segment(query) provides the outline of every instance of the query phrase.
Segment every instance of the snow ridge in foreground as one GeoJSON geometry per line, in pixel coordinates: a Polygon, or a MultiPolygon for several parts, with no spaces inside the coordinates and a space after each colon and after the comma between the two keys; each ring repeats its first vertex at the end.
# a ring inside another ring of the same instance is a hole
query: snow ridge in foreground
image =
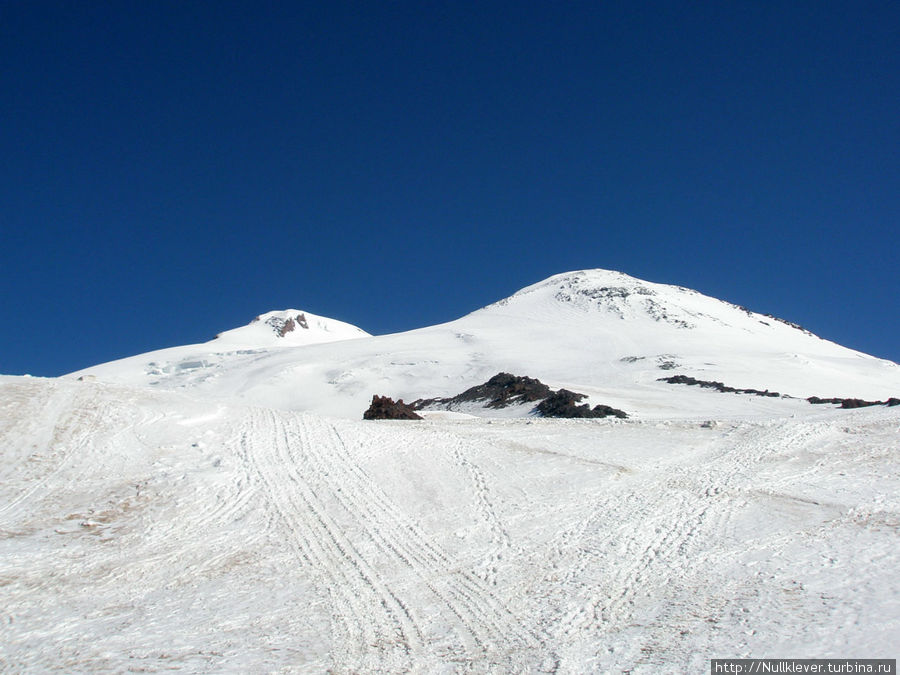
{"type": "Polygon", "coordinates": [[[6,378],[0,381],[3,463],[0,483],[0,604],[5,630],[0,665],[4,670],[120,671],[125,670],[341,672],[457,671],[546,672],[700,672],[712,656],[835,657],[879,653],[898,641],[900,488],[896,448],[900,424],[896,409],[825,411],[809,407],[790,419],[644,420],[433,420],[416,423],[369,423],[204,400],[193,395],[84,382],[6,378]]]}

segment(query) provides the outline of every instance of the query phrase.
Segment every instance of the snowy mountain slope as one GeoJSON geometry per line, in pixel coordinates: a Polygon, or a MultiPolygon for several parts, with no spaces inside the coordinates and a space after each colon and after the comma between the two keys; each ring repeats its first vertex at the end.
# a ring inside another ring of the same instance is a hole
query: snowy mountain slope
{"type": "Polygon", "coordinates": [[[211,343],[219,347],[226,346],[252,348],[297,346],[322,343],[370,336],[365,331],[351,324],[294,309],[272,311],[258,316],[248,325],[220,333],[211,343]]]}
{"type": "Polygon", "coordinates": [[[254,364],[260,360],[300,347],[371,337],[368,333],[351,324],[294,309],[267,312],[254,318],[249,324],[220,333],[208,342],[161,349],[82,370],[72,374],[73,377],[99,378],[111,382],[157,386],[170,388],[197,387],[216,379],[225,371],[231,371],[241,382],[234,386],[238,390],[255,385],[254,364]]]}
{"type": "Polygon", "coordinates": [[[268,406],[358,418],[375,393],[410,399],[452,396],[502,371],[538,378],[555,388],[564,387],[591,395],[590,404],[608,404],[640,417],[734,414],[784,410],[783,401],[704,391],[659,382],[659,377],[683,374],[736,387],[775,391],[797,397],[856,397],[881,400],[900,393],[900,366],[830,343],[786,322],[749,311],[687,289],[642,281],[618,272],[590,270],[557,275],[453,322],[398,334],[288,348],[259,344],[232,349],[228,340],[150,353],[90,368],[74,375],[90,374],[106,381],[194,391],[204,396],[245,401],[268,406]]]}
{"type": "Polygon", "coordinates": [[[211,399],[197,387],[178,392],[97,382],[0,377],[0,671],[120,672],[129,670],[196,672],[706,672],[710,656],[810,658],[883,655],[886,646],[900,643],[900,409],[829,410],[785,400],[793,417],[760,412],[758,419],[672,420],[429,420],[413,423],[366,423],[211,399]]]}

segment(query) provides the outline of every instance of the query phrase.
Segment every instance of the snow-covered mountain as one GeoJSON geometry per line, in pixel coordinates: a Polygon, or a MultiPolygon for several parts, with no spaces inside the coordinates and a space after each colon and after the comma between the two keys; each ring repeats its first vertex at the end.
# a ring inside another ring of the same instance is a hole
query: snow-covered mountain
{"type": "Polygon", "coordinates": [[[706,673],[710,657],[887,658],[886,647],[900,642],[900,406],[847,410],[794,398],[731,393],[660,381],[674,375],[787,394],[885,399],[900,392],[900,367],[823,340],[795,326],[685,289],[641,281],[615,272],[592,270],[555,276],[453,322],[394,335],[368,336],[355,327],[297,310],[268,313],[207,343],[159,350],[54,379],[0,377],[0,672],[557,673],[706,673]],[[603,419],[523,418],[532,403],[506,408],[507,420],[467,399],[467,415],[443,411],[419,421],[364,421],[359,418],[374,392],[409,399],[457,395],[501,371],[539,379],[553,389],[565,387],[628,413],[603,419]]]}
{"type": "Polygon", "coordinates": [[[228,347],[258,348],[273,347],[298,346],[323,343],[370,336],[364,330],[347,323],[294,309],[279,311],[271,311],[256,317],[247,325],[221,333],[211,342],[219,348],[228,347]]]}
{"type": "Polygon", "coordinates": [[[106,381],[196,391],[207,396],[239,399],[268,406],[358,418],[374,393],[410,399],[452,396],[502,371],[539,378],[555,387],[564,387],[590,395],[592,403],[608,404],[642,416],[697,414],[771,407],[773,403],[692,391],[675,392],[673,386],[659,381],[664,376],[682,374],[735,387],[774,391],[796,397],[856,397],[879,400],[900,393],[900,366],[823,340],[791,323],[738,307],[681,287],[646,282],[618,272],[589,270],[557,275],[455,321],[399,334],[367,337],[355,327],[306,314],[309,323],[323,326],[318,332],[298,328],[279,338],[280,326],[299,312],[270,313],[247,327],[228,332],[209,343],[157,351],[79,371],[106,381]],[[340,339],[323,344],[311,344],[311,335],[340,339]]]}

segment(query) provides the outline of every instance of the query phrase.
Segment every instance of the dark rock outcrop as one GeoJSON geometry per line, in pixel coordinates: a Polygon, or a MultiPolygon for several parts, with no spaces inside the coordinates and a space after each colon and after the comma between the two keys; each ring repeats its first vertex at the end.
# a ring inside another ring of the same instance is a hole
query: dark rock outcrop
{"type": "Polygon", "coordinates": [[[844,409],[851,409],[881,405],[891,407],[900,405],[900,399],[892,397],[884,401],[867,401],[855,398],[822,398],[814,396],[806,399],[810,404],[832,404],[839,405],[844,409]]]}
{"type": "Polygon", "coordinates": [[[414,410],[433,409],[453,409],[454,406],[465,403],[482,403],[487,408],[499,409],[514,405],[529,403],[537,403],[530,412],[536,416],[563,418],[600,418],[612,416],[620,418],[628,418],[626,412],[604,405],[598,405],[593,408],[579,402],[588,396],[563,389],[554,392],[550,387],[536,379],[501,372],[489,379],[486,383],[473,387],[454,397],[446,398],[419,399],[410,405],[414,410]]]}
{"type": "Polygon", "coordinates": [[[717,381],[705,381],[684,375],[677,375],[660,379],[658,380],[672,384],[681,384],[713,389],[720,392],[729,393],[747,394],[768,397],[781,397],[782,395],[777,392],[772,392],[768,390],[760,390],[749,388],[744,389],[731,387],[717,381]]]}
{"type": "MultiPolygon", "coordinates": [[[[782,395],[776,392],[764,391],[753,389],[743,389],[731,387],[716,381],[705,381],[684,375],[677,375],[657,380],[675,384],[690,385],[713,389],[720,392],[729,393],[747,394],[770,397],[794,398],[788,395],[782,395]]],[[[880,405],[889,406],[895,406],[900,405],[900,399],[892,397],[885,401],[869,401],[853,398],[824,398],[813,396],[806,399],[810,404],[833,404],[845,409],[850,409],[880,405]]]]}
{"type": "MultiPolygon", "coordinates": [[[[304,313],[300,313],[295,316],[286,318],[278,316],[272,316],[266,319],[265,323],[271,327],[278,337],[283,338],[289,333],[294,331],[298,326],[303,329],[309,329],[308,321],[304,313]]],[[[261,316],[257,316],[251,323],[257,322],[261,320],[261,316]]]]}
{"type": "Polygon", "coordinates": [[[844,399],[841,403],[841,408],[848,409],[852,409],[877,405],[881,404],[881,402],[866,401],[861,399],[850,398],[848,399],[844,399]]]}
{"type": "Polygon", "coordinates": [[[410,405],[404,403],[402,398],[395,402],[390,397],[374,395],[370,407],[363,413],[363,419],[368,420],[383,419],[406,420],[419,420],[424,419],[416,413],[410,405]]]}
{"type": "Polygon", "coordinates": [[[565,389],[561,389],[552,393],[534,408],[534,412],[543,417],[568,418],[601,418],[612,416],[623,419],[628,417],[625,412],[605,405],[597,405],[592,409],[586,404],[580,404],[581,400],[585,399],[587,395],[576,393],[565,389]]]}
{"type": "Polygon", "coordinates": [[[297,324],[293,318],[288,318],[278,327],[273,326],[276,330],[276,334],[280,337],[284,337],[287,333],[292,332],[295,328],[297,324]]]}
{"type": "Polygon", "coordinates": [[[454,404],[472,402],[485,402],[485,407],[499,409],[514,405],[542,400],[551,394],[551,390],[548,386],[533,378],[517,376],[501,372],[491,378],[485,383],[471,388],[458,395],[451,398],[419,399],[411,404],[414,409],[422,409],[428,406],[454,404]]]}
{"type": "MultiPolygon", "coordinates": [[[[813,333],[796,323],[789,321],[768,313],[764,313],[760,315],[781,323],[798,330],[809,336],[816,337],[813,333]]],[[[733,307],[744,312],[751,317],[756,313],[744,306],[729,303],[733,307]]],[[[771,325],[764,321],[759,321],[765,325],[771,325]]]]}
{"type": "Polygon", "coordinates": [[[809,403],[814,404],[841,404],[844,399],[836,398],[821,398],[817,396],[813,396],[806,399],[809,403]]]}

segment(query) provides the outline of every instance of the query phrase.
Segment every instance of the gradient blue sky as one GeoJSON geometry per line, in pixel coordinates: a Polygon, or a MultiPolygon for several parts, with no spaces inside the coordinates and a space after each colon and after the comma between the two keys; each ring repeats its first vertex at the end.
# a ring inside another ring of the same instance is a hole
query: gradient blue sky
{"type": "Polygon", "coordinates": [[[54,375],[147,350],[206,340],[269,309],[294,307],[352,322],[373,333],[394,332],[450,320],[555,273],[596,266],[679,285],[801,323],[823,337],[895,361],[900,360],[898,292],[900,277],[900,2],[886,2],[333,2],[33,2],[0,3],[0,373],[54,375]]]}

